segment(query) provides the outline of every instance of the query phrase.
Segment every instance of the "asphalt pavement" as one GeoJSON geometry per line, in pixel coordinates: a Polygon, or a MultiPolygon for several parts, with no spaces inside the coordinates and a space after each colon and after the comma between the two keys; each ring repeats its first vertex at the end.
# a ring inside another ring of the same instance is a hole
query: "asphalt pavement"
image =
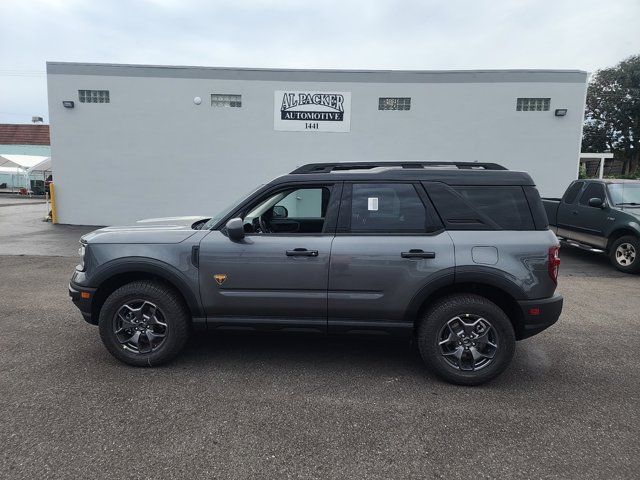
{"type": "Polygon", "coordinates": [[[74,256],[82,227],[39,225],[42,242],[26,238],[38,231],[23,213],[24,230],[4,231],[16,222],[1,216],[9,207],[0,208],[0,446],[0,479],[62,478],[193,479],[304,478],[637,478],[640,470],[640,365],[637,360],[640,342],[640,277],[620,274],[599,259],[563,248],[559,291],[565,296],[565,307],[560,322],[540,335],[518,343],[511,368],[492,383],[476,388],[457,387],[439,381],[424,368],[417,353],[404,342],[350,338],[250,335],[198,335],[172,364],[154,369],[139,369],[123,365],[109,355],[100,342],[96,327],[86,324],[67,296],[66,285],[77,260],[74,256]]]}

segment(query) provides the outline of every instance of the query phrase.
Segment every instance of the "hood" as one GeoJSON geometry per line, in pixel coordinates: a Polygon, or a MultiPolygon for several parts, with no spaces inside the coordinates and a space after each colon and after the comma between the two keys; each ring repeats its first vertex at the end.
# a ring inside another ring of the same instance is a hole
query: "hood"
{"type": "Polygon", "coordinates": [[[174,227],[178,226],[183,227],[190,227],[196,222],[204,220],[208,220],[210,218],[203,216],[179,216],[177,217],[173,217],[153,218],[140,220],[136,222],[136,225],[149,225],[156,226],[160,225],[170,227],[174,227]]]}
{"type": "Polygon", "coordinates": [[[207,217],[201,216],[187,216],[183,217],[174,217],[147,219],[141,220],[130,226],[115,226],[102,228],[91,232],[82,237],[83,241],[89,243],[113,243],[130,244],[137,243],[160,244],[170,244],[179,243],[187,239],[198,231],[190,228],[197,221],[207,220],[207,217]]]}
{"type": "Polygon", "coordinates": [[[636,206],[615,205],[615,206],[611,208],[612,213],[619,212],[623,212],[623,213],[635,218],[636,219],[640,219],[640,207],[636,206]]]}

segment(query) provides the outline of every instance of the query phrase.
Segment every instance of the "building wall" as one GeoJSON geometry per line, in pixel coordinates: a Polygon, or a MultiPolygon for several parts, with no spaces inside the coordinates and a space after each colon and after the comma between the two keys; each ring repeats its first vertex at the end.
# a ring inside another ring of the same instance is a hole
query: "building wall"
{"type": "MultiPolygon", "coordinates": [[[[569,182],[577,177],[582,118],[586,86],[586,73],[554,74],[554,81],[518,81],[513,78],[529,79],[531,75],[494,74],[489,81],[474,82],[472,74],[467,73],[464,81],[451,80],[451,75],[430,76],[428,82],[389,82],[343,81],[344,75],[335,75],[340,81],[313,82],[297,79],[260,80],[201,78],[180,78],[160,76],[118,76],[112,67],[107,75],[61,73],[61,67],[48,75],[51,139],[59,221],[72,224],[108,225],[161,216],[212,214],[254,187],[305,163],[319,162],[385,160],[437,160],[498,162],[508,168],[530,172],[544,196],[559,196],[569,182]],[[349,133],[274,131],[274,92],[278,90],[351,92],[351,125],[349,133]],[[551,111],[535,112],[516,112],[516,97],[551,97],[551,111]],[[78,89],[109,89],[110,104],[87,104],[78,102],[78,89]],[[411,111],[378,111],[378,97],[411,97],[411,111]],[[210,105],[211,93],[242,94],[242,108],[215,108],[210,105]],[[568,108],[566,117],[554,117],[554,108],[568,108]],[[62,100],[75,100],[75,109],[64,109],[62,100]],[[193,97],[202,97],[202,105],[194,105],[193,97]]],[[[198,68],[187,76],[198,77],[198,68]]]]}
{"type": "Polygon", "coordinates": [[[51,147],[47,145],[8,145],[0,144],[0,155],[4,154],[25,155],[50,156],[51,147]]]}

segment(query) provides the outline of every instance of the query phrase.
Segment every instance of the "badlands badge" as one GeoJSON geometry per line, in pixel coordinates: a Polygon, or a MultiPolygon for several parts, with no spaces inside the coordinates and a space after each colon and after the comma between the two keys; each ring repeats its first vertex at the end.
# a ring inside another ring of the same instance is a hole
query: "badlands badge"
{"type": "Polygon", "coordinates": [[[218,286],[222,286],[222,284],[226,281],[227,277],[227,275],[225,274],[216,274],[215,273],[214,278],[218,286]]]}

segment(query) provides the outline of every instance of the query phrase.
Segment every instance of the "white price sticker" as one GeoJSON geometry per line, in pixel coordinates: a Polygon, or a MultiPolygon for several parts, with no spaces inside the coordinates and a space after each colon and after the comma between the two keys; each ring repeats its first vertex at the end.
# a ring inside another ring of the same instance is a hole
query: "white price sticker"
{"type": "Polygon", "coordinates": [[[371,211],[378,211],[378,198],[376,197],[369,197],[368,200],[368,210],[371,211]]]}

